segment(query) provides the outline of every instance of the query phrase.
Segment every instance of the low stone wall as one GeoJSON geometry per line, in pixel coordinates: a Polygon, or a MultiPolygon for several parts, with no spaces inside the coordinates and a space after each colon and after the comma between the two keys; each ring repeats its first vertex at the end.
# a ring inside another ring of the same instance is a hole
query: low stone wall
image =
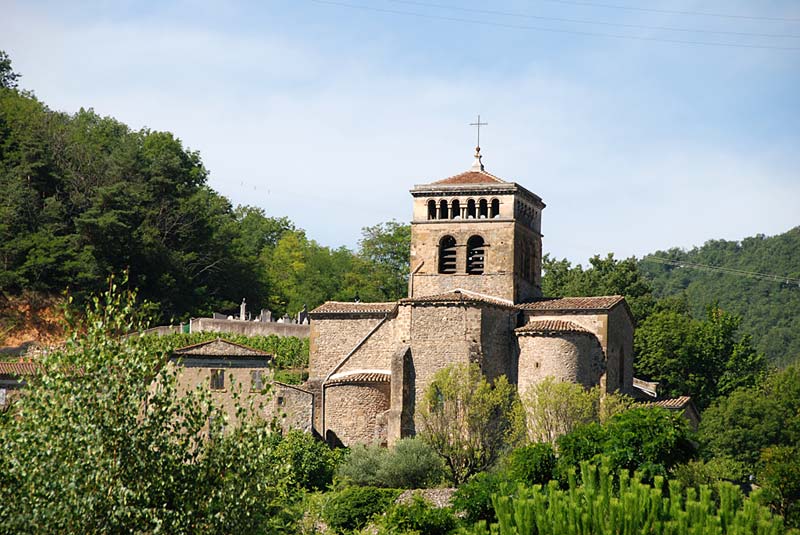
{"type": "Polygon", "coordinates": [[[310,331],[310,325],[306,324],[298,324],[271,322],[257,322],[234,320],[221,320],[209,318],[199,318],[191,320],[191,332],[212,332],[242,334],[248,336],[266,336],[274,334],[280,336],[292,336],[300,338],[308,338],[310,331]]]}

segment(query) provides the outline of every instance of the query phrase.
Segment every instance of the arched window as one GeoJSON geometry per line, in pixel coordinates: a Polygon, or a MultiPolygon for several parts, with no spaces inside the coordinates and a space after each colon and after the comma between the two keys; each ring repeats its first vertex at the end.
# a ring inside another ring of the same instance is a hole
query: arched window
{"type": "Polygon", "coordinates": [[[448,205],[446,200],[441,200],[439,204],[439,219],[448,219],[448,205]]]}
{"type": "Polygon", "coordinates": [[[436,202],[433,200],[429,200],[428,203],[428,220],[436,219],[436,202]]]}
{"type": "Polygon", "coordinates": [[[482,198],[479,202],[479,218],[487,218],[488,216],[488,205],[486,200],[482,198]]]}
{"type": "Polygon", "coordinates": [[[450,274],[456,272],[456,242],[454,238],[448,235],[441,238],[439,245],[439,273],[450,274]]]}
{"type": "Polygon", "coordinates": [[[493,199],[491,202],[491,212],[490,217],[493,218],[499,217],[500,208],[500,204],[498,199],[493,199]]]}
{"type": "Polygon", "coordinates": [[[480,236],[477,235],[470,237],[467,243],[467,274],[483,274],[484,270],[485,250],[485,246],[483,238],[480,236]]]}
{"type": "Polygon", "coordinates": [[[476,204],[474,200],[473,199],[469,199],[467,203],[467,218],[470,219],[474,219],[476,216],[476,204]]]}
{"type": "Polygon", "coordinates": [[[460,201],[457,199],[452,201],[451,216],[452,219],[459,219],[460,217],[461,212],[460,207],[460,201]]]}

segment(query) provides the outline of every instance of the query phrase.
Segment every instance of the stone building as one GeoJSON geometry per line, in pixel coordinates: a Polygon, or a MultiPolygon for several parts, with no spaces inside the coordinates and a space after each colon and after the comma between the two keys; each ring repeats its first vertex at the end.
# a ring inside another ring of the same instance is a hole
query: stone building
{"type": "Polygon", "coordinates": [[[227,415],[229,425],[235,425],[237,409],[236,400],[238,394],[241,406],[251,406],[260,415],[269,418],[276,416],[283,429],[295,428],[311,431],[312,423],[313,395],[302,388],[273,381],[271,369],[272,355],[256,349],[222,339],[217,339],[192,345],[174,350],[168,364],[178,368],[177,381],[178,394],[182,395],[198,387],[210,389],[213,400],[227,415]]]}
{"type": "Polygon", "coordinates": [[[452,363],[477,363],[489,380],[504,374],[522,391],[548,375],[589,386],[600,385],[607,391],[633,392],[632,360],[633,320],[627,304],[622,296],[579,298],[545,298],[541,291],[542,233],[543,200],[524,187],[485,172],[478,147],[471,170],[411,189],[413,206],[408,297],[395,302],[377,303],[328,302],[311,311],[309,389],[314,395],[313,427],[333,444],[374,443],[388,444],[415,433],[415,409],[436,372],[452,363]]]}

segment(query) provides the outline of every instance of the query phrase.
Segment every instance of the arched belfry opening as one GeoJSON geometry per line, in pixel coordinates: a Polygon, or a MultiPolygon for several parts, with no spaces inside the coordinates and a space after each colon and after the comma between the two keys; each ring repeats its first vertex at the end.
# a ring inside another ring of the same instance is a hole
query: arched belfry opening
{"type": "Polygon", "coordinates": [[[456,199],[452,201],[451,216],[452,219],[460,219],[461,208],[460,207],[460,200],[456,199]]]}
{"type": "Polygon", "coordinates": [[[485,257],[485,244],[484,239],[480,236],[476,235],[469,238],[467,245],[467,274],[479,275],[484,273],[485,257]]]}
{"type": "Polygon", "coordinates": [[[472,219],[476,218],[476,204],[474,199],[469,199],[467,202],[467,211],[466,211],[468,219],[472,219]]]}
{"type": "Polygon", "coordinates": [[[437,209],[435,200],[429,200],[428,203],[428,220],[432,220],[436,219],[436,215],[437,209]]]}
{"type": "Polygon", "coordinates": [[[479,218],[487,218],[488,216],[488,204],[486,200],[487,199],[480,199],[479,204],[479,218]]]}
{"type": "Polygon", "coordinates": [[[441,200],[439,204],[439,219],[448,219],[448,204],[446,200],[441,200]]]}
{"type": "Polygon", "coordinates": [[[444,274],[452,274],[456,272],[456,240],[451,236],[447,235],[442,237],[439,243],[439,255],[438,272],[444,274]]]}
{"type": "Polygon", "coordinates": [[[494,218],[499,217],[500,209],[500,204],[498,199],[493,199],[491,202],[490,218],[494,218]]]}

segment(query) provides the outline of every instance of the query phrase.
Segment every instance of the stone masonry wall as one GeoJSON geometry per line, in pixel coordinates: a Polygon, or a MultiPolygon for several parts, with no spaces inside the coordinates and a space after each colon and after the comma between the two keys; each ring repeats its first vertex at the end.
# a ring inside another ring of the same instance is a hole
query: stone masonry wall
{"type": "Polygon", "coordinates": [[[367,340],[335,373],[341,373],[358,370],[371,369],[389,370],[391,366],[391,357],[400,345],[401,336],[397,332],[403,325],[396,319],[389,319],[373,332],[367,340]]]}
{"type": "Polygon", "coordinates": [[[191,320],[191,332],[212,332],[242,334],[248,336],[268,336],[272,334],[280,336],[293,336],[301,338],[307,338],[311,327],[307,324],[297,324],[270,322],[262,322],[231,320],[220,320],[209,318],[197,318],[191,320]]]}
{"type": "Polygon", "coordinates": [[[618,389],[624,393],[633,394],[632,384],[633,376],[633,342],[634,326],[624,306],[616,306],[609,312],[608,321],[607,378],[607,391],[612,392],[618,389]]]}
{"type": "Polygon", "coordinates": [[[299,429],[310,433],[312,429],[313,405],[313,397],[311,393],[295,387],[278,383],[273,383],[273,395],[269,407],[269,413],[277,417],[281,428],[285,432],[291,429],[299,429]]]}
{"type": "Polygon", "coordinates": [[[369,317],[365,318],[349,317],[344,316],[340,319],[317,319],[311,322],[309,368],[309,379],[325,378],[332,369],[373,329],[381,322],[381,318],[369,317]]]}
{"type": "Polygon", "coordinates": [[[501,375],[505,375],[512,384],[517,381],[516,351],[516,338],[514,334],[516,323],[517,311],[492,307],[482,307],[481,312],[483,329],[482,327],[480,340],[482,358],[481,367],[488,379],[492,380],[501,375]]]}
{"type": "Polygon", "coordinates": [[[520,395],[524,395],[530,386],[541,381],[548,376],[562,381],[579,383],[589,387],[599,384],[604,368],[602,351],[596,339],[588,334],[564,333],[557,337],[524,335],[519,337],[520,354],[518,388],[520,395]]]}
{"type": "MultiPolygon", "coordinates": [[[[239,367],[227,368],[223,365],[214,365],[213,369],[225,369],[224,389],[218,390],[210,390],[211,396],[215,404],[223,410],[228,416],[228,426],[233,426],[237,423],[236,414],[236,407],[233,397],[234,392],[240,389],[241,394],[240,403],[244,406],[248,406],[252,402],[254,408],[259,415],[266,417],[271,416],[271,405],[272,393],[268,385],[270,381],[270,375],[269,368],[258,367],[254,368],[239,367]],[[262,371],[262,382],[265,388],[259,391],[251,389],[251,372],[257,370],[262,371]]],[[[177,377],[177,395],[182,396],[199,386],[206,389],[210,389],[210,376],[212,367],[191,367],[179,366],[179,371],[177,377]]],[[[174,362],[169,362],[167,366],[175,366],[174,362]]]]}
{"type": "Polygon", "coordinates": [[[423,266],[413,275],[412,290],[412,297],[443,293],[459,288],[511,300],[515,300],[514,267],[514,221],[498,219],[494,220],[450,220],[412,223],[411,252],[411,266],[415,267],[423,260],[423,266]],[[485,245],[484,275],[466,275],[467,240],[474,235],[482,235],[485,245]],[[456,274],[438,274],[439,241],[446,235],[454,236],[457,245],[456,274]]]}
{"type": "Polygon", "coordinates": [[[386,413],[389,409],[390,387],[389,383],[351,384],[332,384],[325,388],[325,417],[326,439],[333,444],[337,441],[346,446],[356,444],[369,444],[373,443],[386,444],[387,440],[387,417],[386,413]]]}

